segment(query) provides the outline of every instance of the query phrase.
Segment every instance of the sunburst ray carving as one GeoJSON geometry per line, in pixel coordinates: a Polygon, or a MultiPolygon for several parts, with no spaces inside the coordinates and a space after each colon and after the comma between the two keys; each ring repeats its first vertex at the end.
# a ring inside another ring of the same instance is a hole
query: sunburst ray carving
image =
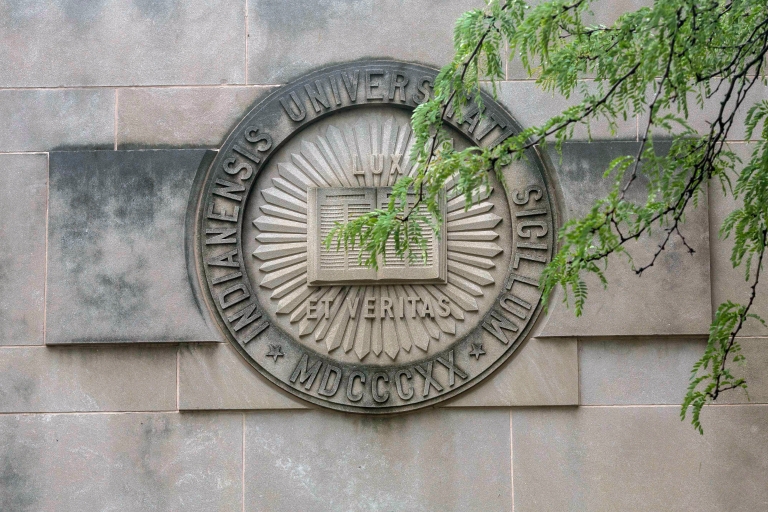
{"type": "Polygon", "coordinates": [[[503,219],[494,212],[494,203],[489,200],[494,190],[490,188],[478,196],[476,203],[466,211],[464,199],[451,180],[446,188],[446,226],[447,284],[397,284],[330,286],[307,286],[307,233],[308,189],[334,187],[391,186],[398,177],[397,168],[407,174],[414,170],[409,154],[413,140],[410,127],[389,116],[378,123],[329,125],[320,136],[301,141],[298,152],[292,153],[289,161],[276,162],[277,174],[261,192],[264,203],[253,223],[257,230],[257,249],[253,252],[262,275],[259,285],[266,289],[278,315],[285,315],[299,337],[330,353],[337,351],[355,354],[360,361],[372,357],[395,361],[400,352],[429,351],[431,345],[447,340],[457,332],[457,325],[479,310],[478,300],[495,281],[492,273],[503,250],[497,243],[499,226],[503,219]],[[386,299],[393,309],[394,317],[364,319],[362,306],[367,298],[386,299]],[[409,297],[434,304],[448,303],[448,316],[415,314],[399,307],[407,308],[409,297]],[[310,301],[332,300],[328,315],[308,316],[310,301]],[[383,166],[380,173],[374,175],[378,162],[370,155],[384,155],[391,160],[399,160],[398,165],[383,166]]]}

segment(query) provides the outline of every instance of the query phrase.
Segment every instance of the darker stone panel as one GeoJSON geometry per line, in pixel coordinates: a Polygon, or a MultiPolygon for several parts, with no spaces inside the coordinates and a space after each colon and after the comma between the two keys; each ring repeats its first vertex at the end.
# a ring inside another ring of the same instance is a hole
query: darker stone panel
{"type": "MultiPolygon", "coordinates": [[[[729,190],[727,195],[721,187],[715,185],[709,189],[710,212],[710,236],[712,243],[711,257],[712,261],[712,310],[715,311],[719,305],[729,300],[743,305],[748,302],[755,273],[756,265],[751,266],[749,276],[746,275],[746,265],[734,268],[731,259],[735,236],[721,239],[718,235],[724,221],[731,212],[743,205],[741,200],[735,200],[729,190]]],[[[756,296],[750,311],[764,319],[768,318],[768,284],[762,276],[756,289],[756,296]]],[[[753,153],[757,148],[757,144],[731,144],[729,149],[734,152],[741,161],[735,168],[740,173],[750,160],[753,153]]],[[[767,329],[757,319],[748,318],[740,332],[740,336],[766,336],[767,329]]],[[[730,175],[731,183],[736,182],[736,173],[730,175]]],[[[750,395],[752,389],[750,380],[750,395]]]]}
{"type": "MultiPolygon", "coordinates": [[[[706,335],[711,318],[711,300],[709,246],[709,226],[706,194],[697,203],[689,205],[684,224],[680,228],[690,246],[696,250],[691,255],[678,237],[672,237],[652,268],[638,277],[624,258],[619,255],[609,257],[605,274],[609,284],[605,290],[595,275],[584,275],[590,293],[582,316],[577,318],[562,300],[562,289],[554,297],[548,318],[539,336],[594,336],[607,337],[633,335],[678,335],[693,336],[706,335]]],[[[607,195],[613,184],[613,178],[602,178],[614,159],[623,156],[635,156],[639,148],[639,142],[574,142],[564,144],[560,154],[553,151],[551,156],[562,193],[562,211],[564,220],[578,219],[589,213],[596,200],[607,195]]],[[[655,228],[650,236],[644,234],[637,243],[628,244],[627,248],[638,267],[649,263],[663,238],[663,231],[655,228]]],[[[627,200],[642,204],[647,200],[648,179],[640,175],[629,190],[627,200]]],[[[657,141],[654,148],[661,154],[669,149],[669,142],[657,141]]]]}
{"type": "Polygon", "coordinates": [[[188,272],[185,248],[185,226],[188,202],[198,168],[207,163],[205,150],[155,150],[151,151],[91,151],[50,153],[49,252],[46,343],[174,342],[185,341],[213,341],[218,339],[207,325],[202,306],[196,299],[188,272]]]}

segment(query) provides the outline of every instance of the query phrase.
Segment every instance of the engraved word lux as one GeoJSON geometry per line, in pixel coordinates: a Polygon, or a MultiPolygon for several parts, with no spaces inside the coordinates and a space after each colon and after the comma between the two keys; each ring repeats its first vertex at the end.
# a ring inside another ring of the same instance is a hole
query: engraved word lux
{"type": "MultiPolygon", "coordinates": [[[[199,195],[194,198],[194,236],[188,237],[207,305],[226,337],[249,364],[278,386],[309,402],[344,411],[375,414],[407,411],[441,402],[470,388],[502,365],[527,340],[541,308],[538,280],[553,251],[557,216],[548,170],[535,149],[530,149],[526,160],[511,163],[503,171],[507,188],[491,181],[469,208],[453,177],[447,181],[439,201],[439,222],[421,204],[412,224],[427,239],[423,254],[413,258],[398,258],[392,240],[374,269],[364,263],[369,257],[359,248],[325,244],[333,227],[388,204],[395,181],[416,171],[410,156],[414,140],[410,124],[411,110],[430,97],[436,70],[413,64],[379,60],[336,65],[316,71],[272,92],[249,111],[199,175],[199,195]]],[[[470,103],[458,117],[450,108],[444,124],[457,149],[497,144],[519,129],[508,113],[491,98],[484,95],[482,109],[470,103]]]]}

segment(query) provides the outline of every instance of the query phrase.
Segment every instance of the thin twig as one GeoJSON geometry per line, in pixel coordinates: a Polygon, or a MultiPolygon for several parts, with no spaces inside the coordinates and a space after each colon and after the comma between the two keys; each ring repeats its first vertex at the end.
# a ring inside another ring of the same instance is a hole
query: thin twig
{"type": "Polygon", "coordinates": [[[751,286],[750,298],[744,310],[740,312],[738,324],[730,334],[728,343],[724,351],[719,371],[717,373],[714,391],[706,393],[714,402],[721,392],[738,386],[733,386],[720,389],[720,384],[721,378],[725,369],[727,358],[735,343],[735,339],[742,328],[756,297],[756,289],[759,282],[762,268],[762,263],[766,248],[766,238],[768,235],[768,229],[763,229],[761,239],[761,248],[759,254],[757,265],[756,274],[751,286]]]}

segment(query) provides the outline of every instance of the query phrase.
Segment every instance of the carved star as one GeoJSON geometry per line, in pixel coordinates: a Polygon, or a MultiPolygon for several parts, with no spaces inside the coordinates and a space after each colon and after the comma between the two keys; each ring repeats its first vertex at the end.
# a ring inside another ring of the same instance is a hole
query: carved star
{"type": "Polygon", "coordinates": [[[472,356],[476,357],[476,360],[479,360],[480,356],[486,354],[486,353],[483,349],[483,344],[481,343],[477,344],[473,343],[471,344],[472,348],[472,349],[469,353],[470,356],[472,356]]]}
{"type": "Polygon", "coordinates": [[[280,345],[277,345],[269,344],[269,349],[267,355],[266,353],[266,357],[273,357],[276,364],[278,358],[284,356],[284,354],[280,345]]]}

